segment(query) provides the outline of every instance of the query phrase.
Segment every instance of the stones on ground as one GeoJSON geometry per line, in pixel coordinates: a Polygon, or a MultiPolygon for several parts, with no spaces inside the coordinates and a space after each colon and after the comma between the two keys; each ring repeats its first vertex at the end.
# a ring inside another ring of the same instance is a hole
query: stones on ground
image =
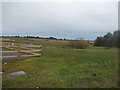
{"type": "Polygon", "coordinates": [[[27,74],[23,71],[16,71],[11,73],[10,72],[10,76],[22,75],[23,75],[27,74]]]}
{"type": "Polygon", "coordinates": [[[6,61],[4,64],[5,65],[7,65],[6,61]]]}
{"type": "Polygon", "coordinates": [[[0,75],[4,74],[2,73],[4,72],[0,72],[0,75]]]}
{"type": "Polygon", "coordinates": [[[31,75],[28,76],[31,77],[31,75]]]}

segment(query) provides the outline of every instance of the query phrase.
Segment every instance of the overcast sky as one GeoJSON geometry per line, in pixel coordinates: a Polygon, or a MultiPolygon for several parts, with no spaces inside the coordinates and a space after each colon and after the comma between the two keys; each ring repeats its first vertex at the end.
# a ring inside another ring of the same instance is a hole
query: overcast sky
{"type": "Polygon", "coordinates": [[[112,32],[118,29],[118,3],[116,2],[3,2],[2,5],[2,35],[22,35],[20,36],[27,35],[36,35],[49,37],[50,36],[51,36],[59,38],[80,39],[78,38],[90,39],[94,39],[98,36],[106,34],[108,32],[112,32]]]}

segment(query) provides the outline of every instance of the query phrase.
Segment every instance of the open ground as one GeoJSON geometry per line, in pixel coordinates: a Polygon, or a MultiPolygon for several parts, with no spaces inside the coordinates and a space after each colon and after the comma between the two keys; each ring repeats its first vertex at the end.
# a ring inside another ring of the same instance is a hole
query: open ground
{"type": "Polygon", "coordinates": [[[40,39],[24,38],[14,38],[10,37],[3,40],[4,43],[4,40],[8,42],[21,43],[31,44],[42,45],[42,56],[32,57],[19,59],[13,60],[4,60],[2,61],[3,75],[3,88],[99,88],[97,87],[103,88],[118,87],[118,50],[117,48],[113,48],[107,49],[103,47],[100,47],[90,46],[86,49],[75,49],[67,47],[66,46],[68,42],[69,41],[55,40],[40,39]],[[15,71],[17,71],[20,70],[27,72],[26,73],[25,75],[20,75],[11,77],[9,74],[15,71]],[[62,47],[65,46],[64,48],[62,47]],[[8,64],[3,64],[6,63],[8,64]]]}

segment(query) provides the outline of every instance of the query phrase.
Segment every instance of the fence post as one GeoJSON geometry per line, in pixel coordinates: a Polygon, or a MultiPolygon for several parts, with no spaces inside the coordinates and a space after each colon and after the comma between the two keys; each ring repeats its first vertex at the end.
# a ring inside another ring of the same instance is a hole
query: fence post
{"type": "Polygon", "coordinates": [[[17,58],[20,59],[21,55],[21,47],[19,43],[18,46],[17,58]]]}

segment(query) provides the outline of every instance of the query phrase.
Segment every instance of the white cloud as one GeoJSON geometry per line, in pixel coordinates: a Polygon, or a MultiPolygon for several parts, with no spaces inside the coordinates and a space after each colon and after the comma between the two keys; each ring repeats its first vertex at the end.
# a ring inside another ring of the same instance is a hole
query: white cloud
{"type": "Polygon", "coordinates": [[[118,2],[120,0],[2,0],[2,2],[118,2]]]}
{"type": "MultiPolygon", "coordinates": [[[[28,3],[5,3],[7,2],[3,3],[3,34],[38,34],[47,35],[47,33],[54,35],[62,36],[63,32],[71,34],[73,34],[73,37],[80,37],[78,36],[80,35],[75,33],[88,32],[94,32],[98,33],[103,32],[113,31],[117,29],[118,12],[117,11],[117,2],[103,2],[99,3],[95,2],[94,3],[86,2],[71,2],[73,3],[69,2],[65,3],[64,2],[60,3],[56,2],[46,2],[34,3],[36,2],[28,3]]],[[[63,34],[66,35],[68,34],[63,34]]]]}

